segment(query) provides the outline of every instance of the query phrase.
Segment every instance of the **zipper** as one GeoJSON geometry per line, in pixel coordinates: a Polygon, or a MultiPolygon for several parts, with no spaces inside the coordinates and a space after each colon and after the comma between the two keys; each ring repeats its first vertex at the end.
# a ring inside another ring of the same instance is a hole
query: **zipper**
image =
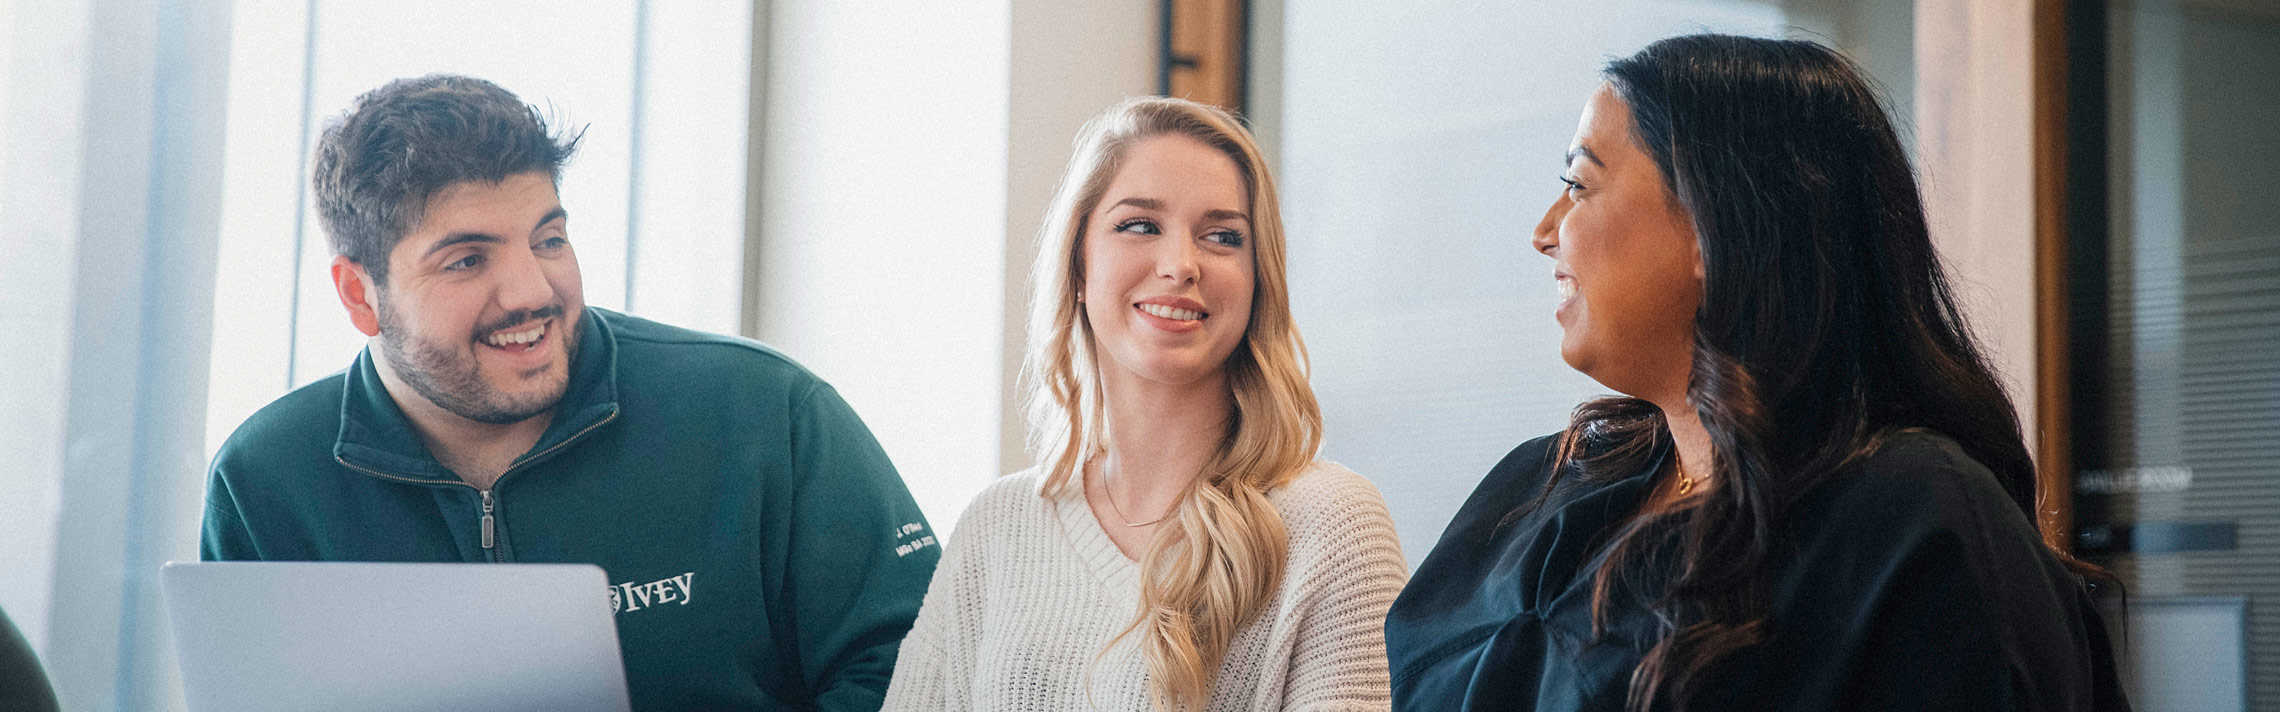
{"type": "Polygon", "coordinates": [[[492,563],[504,563],[503,554],[496,549],[496,524],[494,490],[524,467],[541,460],[579,440],[584,435],[615,420],[618,411],[614,408],[604,418],[571,435],[555,445],[512,464],[493,481],[491,489],[478,489],[481,499],[481,544],[486,557],[492,563]]]}
{"type": "Polygon", "coordinates": [[[555,452],[576,442],[586,434],[613,421],[620,411],[614,406],[602,419],[574,433],[547,449],[531,455],[513,464],[499,476],[498,480],[503,481],[507,475],[515,472],[523,466],[543,459],[555,452]]]}
{"type": "Polygon", "coordinates": [[[494,511],[495,503],[492,489],[479,490],[481,497],[481,546],[486,556],[494,563],[498,563],[498,555],[495,549],[495,522],[494,511]]]}
{"type": "Polygon", "coordinates": [[[620,411],[613,407],[606,416],[543,451],[531,455],[513,464],[493,481],[491,489],[477,488],[463,481],[445,481],[406,477],[382,472],[353,464],[336,454],[334,460],[344,467],[382,479],[412,484],[465,487],[477,491],[480,496],[480,543],[485,559],[492,563],[502,563],[503,559],[496,547],[497,541],[496,502],[493,490],[505,481],[507,477],[525,466],[532,464],[575,442],[588,433],[613,421],[620,411]]]}
{"type": "Polygon", "coordinates": [[[335,461],[344,467],[384,480],[435,487],[465,487],[475,491],[481,496],[480,517],[480,544],[484,559],[492,563],[499,563],[496,545],[494,508],[495,502],[492,491],[478,488],[463,481],[445,481],[405,477],[382,472],[354,464],[336,454],[335,461]]]}

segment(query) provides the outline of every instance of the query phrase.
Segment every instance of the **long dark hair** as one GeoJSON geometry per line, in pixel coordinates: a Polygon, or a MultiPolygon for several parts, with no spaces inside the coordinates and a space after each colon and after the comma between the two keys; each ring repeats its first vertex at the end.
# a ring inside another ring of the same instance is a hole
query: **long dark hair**
{"type": "MultiPolygon", "coordinates": [[[[1628,707],[1640,711],[1665,702],[1681,710],[1700,673],[1720,658],[1763,640],[1774,528],[1797,497],[1897,432],[1919,429],[1943,434],[1992,471],[2021,512],[2034,522],[2036,475],[2010,400],[1966,327],[1931,241],[1911,164],[1873,88],[1848,58],[1813,42],[1703,34],[1667,38],[1606,66],[1605,77],[1631,113],[1633,139],[1657,164],[1696,232],[1706,279],[1695,320],[1688,402],[1710,435],[1712,486],[1704,496],[1668,511],[1644,512],[1609,536],[1608,555],[1593,584],[1593,634],[1607,636],[1610,608],[1627,604],[1648,610],[1660,630],[1630,680],[1628,707]]],[[[1558,451],[1558,468],[1587,479],[1630,476],[1670,446],[1663,413],[1644,400],[1611,397],[1579,406],[1558,451]]],[[[2078,572],[2094,570],[2054,550],[2078,572]]]]}

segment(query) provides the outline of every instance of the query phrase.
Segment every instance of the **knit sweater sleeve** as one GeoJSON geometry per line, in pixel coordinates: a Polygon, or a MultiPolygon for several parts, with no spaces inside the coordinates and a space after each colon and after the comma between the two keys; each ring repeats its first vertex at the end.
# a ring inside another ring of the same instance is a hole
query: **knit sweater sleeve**
{"type": "Polygon", "coordinates": [[[1292,548],[1286,573],[1296,585],[1290,589],[1292,614],[1297,616],[1298,630],[1289,664],[1284,709],[1312,711],[1387,710],[1391,703],[1383,624],[1388,610],[1408,577],[1392,519],[1377,489],[1360,476],[1335,465],[1308,478],[1313,483],[1285,493],[1284,509],[1292,548]]]}
{"type": "Polygon", "coordinates": [[[962,513],[932,579],[912,629],[903,642],[882,711],[939,712],[971,710],[973,703],[967,691],[973,675],[972,662],[984,575],[983,566],[992,523],[1001,519],[1008,488],[1018,486],[1013,478],[1006,478],[977,496],[962,513]]]}
{"type": "Polygon", "coordinates": [[[954,545],[945,548],[945,554],[935,573],[926,598],[908,636],[902,641],[892,679],[884,699],[882,712],[966,709],[964,704],[952,705],[950,691],[958,677],[951,668],[951,661],[958,657],[949,654],[946,639],[953,635],[958,624],[955,600],[960,594],[956,589],[967,560],[963,548],[954,545]]]}

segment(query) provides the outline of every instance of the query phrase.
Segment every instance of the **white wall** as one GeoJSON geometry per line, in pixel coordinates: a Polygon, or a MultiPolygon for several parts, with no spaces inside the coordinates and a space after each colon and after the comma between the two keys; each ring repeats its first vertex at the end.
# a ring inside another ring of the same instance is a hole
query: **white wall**
{"type": "MultiPolygon", "coordinates": [[[[15,0],[0,0],[0,117],[8,117],[11,103],[10,91],[13,80],[12,74],[15,64],[14,53],[17,42],[15,36],[23,26],[17,16],[15,0]]],[[[8,152],[0,149],[0,176],[5,176],[8,166],[8,152]]]]}
{"type": "Polygon", "coordinates": [[[2035,320],[2032,26],[2033,3],[2028,0],[1916,0],[1916,73],[1920,81],[1916,107],[1918,168],[1933,239],[1948,269],[1966,316],[2016,405],[2030,453],[2037,448],[2035,320]]]}
{"type": "Polygon", "coordinates": [[[777,2],[769,10],[759,221],[758,334],[836,385],[876,434],[935,527],[947,533],[970,498],[999,475],[1029,466],[1015,381],[1025,337],[1027,278],[1038,224],[1069,157],[1073,138],[1083,121],[1127,96],[1154,92],[1157,4],[1150,0],[1086,3],[998,0],[990,2],[877,8],[828,2],[777,2]]]}
{"type": "Polygon", "coordinates": [[[313,219],[302,222],[307,182],[303,142],[312,140],[304,103],[307,3],[236,3],[230,61],[233,67],[228,100],[227,150],[223,160],[222,236],[217,247],[213,328],[218,356],[210,365],[205,442],[209,456],[246,417],[289,389],[344,367],[358,343],[337,305],[331,314],[295,308],[294,299],[330,297],[330,292],[316,292],[314,283],[294,277],[330,253],[313,219]],[[300,374],[290,370],[296,345],[306,342],[295,329],[297,312],[332,317],[299,326],[328,335],[322,357],[334,362],[300,374]],[[317,255],[294,255],[296,245],[317,255]]]}
{"type": "MultiPolygon", "coordinates": [[[[1015,383],[1025,347],[1029,271],[1035,256],[1037,231],[1072,153],[1074,138],[1084,122],[1125,97],[1154,94],[1158,87],[1156,42],[1158,3],[1148,0],[1070,3],[1047,0],[1013,0],[1010,140],[1007,147],[1008,175],[1004,307],[1007,320],[1000,377],[1009,388],[1015,383]]],[[[1001,415],[999,472],[1014,472],[1033,464],[1024,446],[1027,428],[1018,393],[1009,393],[1001,415]]]]}
{"type": "Polygon", "coordinates": [[[758,336],[830,380],[874,431],[935,526],[946,531],[969,495],[997,473],[1006,235],[1009,50],[1009,4],[1003,0],[949,4],[869,4],[793,0],[772,3],[768,11],[766,112],[760,176],[758,336]]]}
{"type": "Polygon", "coordinates": [[[629,311],[680,326],[721,333],[738,331],[742,294],[750,67],[753,3],[648,2],[643,4],[647,11],[640,96],[633,97],[644,115],[636,149],[638,175],[632,176],[629,231],[637,237],[626,265],[630,285],[625,300],[629,311]]]}

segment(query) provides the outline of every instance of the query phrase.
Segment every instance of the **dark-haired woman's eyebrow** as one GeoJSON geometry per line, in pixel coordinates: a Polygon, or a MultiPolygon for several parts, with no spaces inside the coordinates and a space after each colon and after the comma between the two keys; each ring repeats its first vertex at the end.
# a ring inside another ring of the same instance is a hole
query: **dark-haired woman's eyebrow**
{"type": "Polygon", "coordinates": [[[1604,169],[1605,165],[1588,147],[1579,145],[1568,150],[1566,154],[1566,164],[1572,166],[1578,157],[1584,158],[1604,169]]]}

